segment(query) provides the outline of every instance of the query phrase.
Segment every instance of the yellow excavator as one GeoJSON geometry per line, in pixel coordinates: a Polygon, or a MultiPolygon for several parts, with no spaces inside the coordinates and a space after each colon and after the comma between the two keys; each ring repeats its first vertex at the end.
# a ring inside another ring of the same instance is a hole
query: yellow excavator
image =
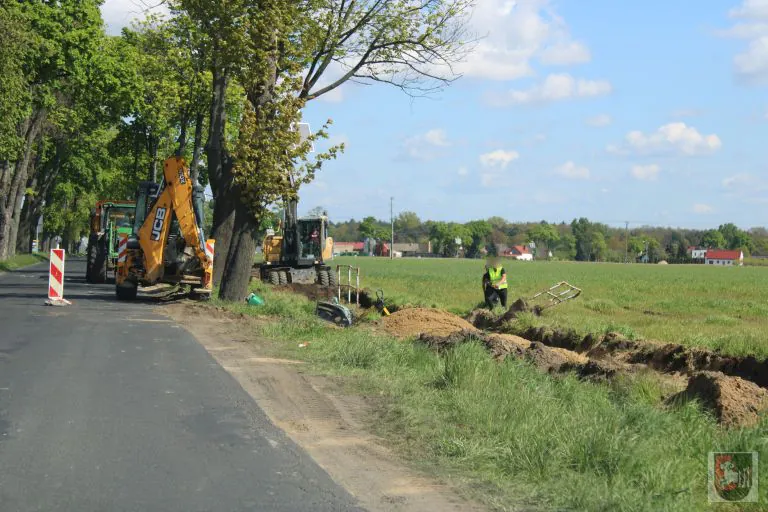
{"type": "Polygon", "coordinates": [[[210,297],[212,289],[213,254],[214,240],[206,240],[203,231],[203,188],[192,182],[187,165],[181,157],[171,157],[164,162],[164,181],[161,185],[151,182],[141,182],[138,186],[133,230],[119,248],[116,278],[116,295],[119,300],[132,300],[137,296],[138,286],[151,286],[161,283],[191,286],[192,294],[201,298],[210,297]]]}
{"type": "Polygon", "coordinates": [[[263,263],[255,265],[261,280],[276,285],[284,285],[292,283],[315,284],[325,287],[337,287],[337,276],[334,270],[326,263],[332,259],[333,240],[328,233],[328,219],[326,215],[320,215],[297,218],[297,200],[288,200],[277,233],[267,235],[263,241],[263,263]]]}

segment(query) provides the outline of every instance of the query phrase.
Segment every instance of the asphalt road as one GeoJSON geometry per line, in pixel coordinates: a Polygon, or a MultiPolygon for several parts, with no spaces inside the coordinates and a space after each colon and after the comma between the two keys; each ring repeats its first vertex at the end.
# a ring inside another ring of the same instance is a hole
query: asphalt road
{"type": "Polygon", "coordinates": [[[114,285],[87,285],[84,280],[84,261],[67,261],[64,295],[74,303],[68,307],[43,306],[47,289],[47,265],[41,265],[0,275],[0,511],[32,511],[285,511],[356,510],[352,497],[332,481],[327,474],[270,422],[260,408],[190,334],[164,317],[152,313],[152,304],[146,302],[120,303],[114,299],[114,285]]]}

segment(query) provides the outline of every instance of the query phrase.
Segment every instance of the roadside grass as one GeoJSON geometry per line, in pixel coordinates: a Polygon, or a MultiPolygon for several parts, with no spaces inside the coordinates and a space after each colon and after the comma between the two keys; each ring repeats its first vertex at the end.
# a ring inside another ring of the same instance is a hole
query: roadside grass
{"type": "MultiPolygon", "coordinates": [[[[346,377],[357,392],[365,394],[376,408],[370,427],[414,465],[458,484],[465,493],[499,510],[681,511],[713,509],[707,502],[707,452],[757,450],[764,461],[767,456],[768,419],[753,429],[724,431],[694,401],[669,408],[660,403],[664,391],[656,380],[643,374],[604,384],[582,382],[574,376],[552,377],[523,361],[494,362],[480,345],[468,343],[440,356],[418,343],[398,341],[375,328],[374,323],[341,330],[314,317],[314,304],[306,298],[256,283],[252,288],[267,301],[265,306],[213,303],[249,315],[270,317],[272,321],[258,325],[258,334],[274,341],[280,354],[309,361],[317,372],[346,377]]],[[[762,510],[758,507],[713,507],[717,510],[762,510]]],[[[768,500],[768,486],[760,487],[762,503],[768,500]]],[[[541,320],[531,317],[522,319],[529,322],[541,320]]]]}
{"type": "MultiPolygon", "coordinates": [[[[548,310],[541,321],[553,327],[572,328],[582,334],[601,333],[610,330],[632,333],[634,337],[718,349],[730,354],[768,357],[768,267],[713,267],[702,265],[634,265],[563,262],[525,262],[505,261],[508,274],[510,302],[518,297],[528,297],[563,280],[583,289],[582,297],[548,310]]],[[[341,257],[333,261],[337,264],[349,264],[361,267],[361,282],[366,288],[383,289],[390,303],[441,308],[463,316],[483,301],[480,281],[484,260],[446,259],[396,259],[361,257],[341,257]]]]}
{"type": "Polygon", "coordinates": [[[47,260],[47,258],[38,254],[18,254],[9,259],[0,260],[0,272],[4,272],[11,271],[47,260]]]}

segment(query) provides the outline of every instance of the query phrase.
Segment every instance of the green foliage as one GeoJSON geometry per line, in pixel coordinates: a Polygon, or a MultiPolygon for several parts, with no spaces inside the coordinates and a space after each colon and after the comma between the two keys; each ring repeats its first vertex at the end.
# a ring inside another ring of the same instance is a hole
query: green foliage
{"type": "Polygon", "coordinates": [[[546,245],[548,249],[552,249],[560,239],[560,235],[555,226],[544,222],[531,228],[527,232],[528,238],[536,243],[537,247],[537,251],[539,251],[542,244],[546,245]]]}
{"type": "Polygon", "coordinates": [[[3,43],[0,47],[0,92],[0,156],[0,160],[14,160],[21,147],[22,139],[16,127],[29,112],[30,104],[29,77],[25,75],[23,66],[31,43],[30,30],[27,20],[22,14],[19,4],[15,2],[11,2],[0,7],[0,32],[3,36],[3,43]]]}
{"type": "Polygon", "coordinates": [[[705,248],[725,248],[727,243],[723,234],[720,230],[709,230],[702,236],[701,243],[705,248]]]}
{"type": "Polygon", "coordinates": [[[462,244],[471,244],[472,237],[470,228],[462,224],[451,222],[435,222],[431,227],[429,234],[430,239],[433,241],[433,251],[437,254],[448,257],[457,257],[462,244]]]}

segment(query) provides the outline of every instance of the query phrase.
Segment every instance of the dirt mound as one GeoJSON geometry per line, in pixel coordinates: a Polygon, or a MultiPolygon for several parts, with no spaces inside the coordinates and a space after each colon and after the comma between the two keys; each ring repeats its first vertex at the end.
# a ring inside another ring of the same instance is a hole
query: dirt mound
{"type": "Polygon", "coordinates": [[[512,321],[518,317],[520,313],[531,313],[537,316],[541,315],[542,309],[538,306],[530,307],[522,298],[518,298],[502,315],[497,315],[486,309],[474,309],[465,319],[479,329],[496,329],[501,327],[506,323],[512,321]]]}
{"type": "Polygon", "coordinates": [[[382,319],[384,329],[389,333],[397,337],[406,338],[426,334],[438,336],[447,336],[464,330],[478,332],[473,325],[459,317],[441,310],[424,308],[413,308],[398,311],[382,319]]]}
{"type": "Polygon", "coordinates": [[[476,330],[465,329],[443,336],[432,334],[421,334],[418,339],[431,347],[441,352],[458,344],[467,342],[476,341],[483,343],[495,360],[502,360],[509,356],[530,361],[543,370],[550,372],[559,372],[585,365],[589,360],[584,356],[563,349],[548,347],[540,342],[532,342],[513,335],[501,334],[486,334],[476,330]]]}
{"type": "Polygon", "coordinates": [[[699,372],[690,377],[687,389],[672,397],[671,402],[681,399],[698,399],[702,405],[713,412],[720,423],[728,427],[751,426],[757,423],[759,419],[759,413],[768,408],[768,391],[753,383],[737,377],[731,377],[719,372],[699,372]]]}

